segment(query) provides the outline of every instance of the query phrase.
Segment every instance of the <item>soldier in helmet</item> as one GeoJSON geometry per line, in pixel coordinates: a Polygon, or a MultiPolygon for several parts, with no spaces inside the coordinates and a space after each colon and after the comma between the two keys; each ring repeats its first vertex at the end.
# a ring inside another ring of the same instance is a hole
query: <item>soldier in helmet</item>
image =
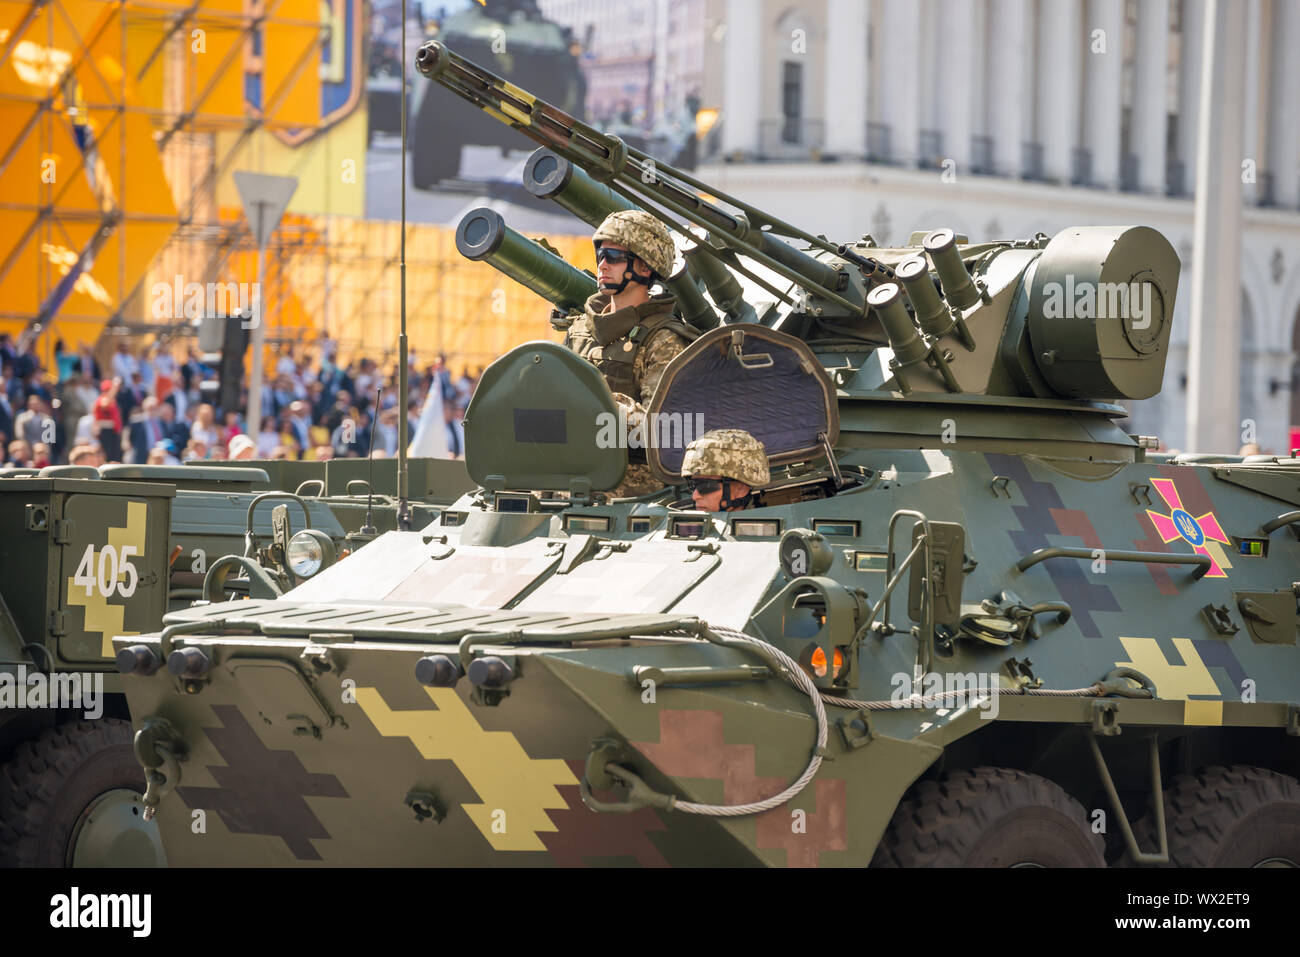
{"type": "Polygon", "coordinates": [[[765,487],[771,478],[764,445],[746,431],[735,429],[722,429],[708,432],[688,445],[682,461],[681,474],[690,479],[690,487],[695,508],[705,511],[731,511],[755,507],[754,492],[765,487]]]}
{"type": "MultiPolygon", "coordinates": [[[[671,275],[675,251],[668,229],[656,219],[641,209],[611,213],[592,235],[597,257],[597,278],[602,290],[586,302],[583,316],[575,320],[566,337],[566,345],[601,370],[614,397],[626,413],[629,434],[643,431],[645,411],[666,367],[698,334],[674,315],[675,299],[670,295],[650,296],[651,285],[671,275]]],[[[614,497],[640,495],[662,487],[644,463],[644,450],[632,449],[624,482],[610,494],[614,497]]]]}

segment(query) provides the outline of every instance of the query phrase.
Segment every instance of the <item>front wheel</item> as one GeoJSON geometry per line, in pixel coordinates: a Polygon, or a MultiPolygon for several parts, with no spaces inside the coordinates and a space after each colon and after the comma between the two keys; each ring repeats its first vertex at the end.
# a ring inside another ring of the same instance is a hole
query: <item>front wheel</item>
{"type": "Polygon", "coordinates": [[[1091,832],[1082,806],[1059,786],[1043,777],[1014,769],[983,767],[947,773],[937,781],[920,781],[898,807],[871,864],[876,867],[1104,867],[1102,837],[1091,832]]]}
{"type": "Polygon", "coordinates": [[[165,859],[156,821],[143,820],[144,773],[134,757],[131,724],[118,718],[62,724],[18,745],[10,759],[0,769],[0,866],[92,867],[138,867],[165,866],[165,859]]]}

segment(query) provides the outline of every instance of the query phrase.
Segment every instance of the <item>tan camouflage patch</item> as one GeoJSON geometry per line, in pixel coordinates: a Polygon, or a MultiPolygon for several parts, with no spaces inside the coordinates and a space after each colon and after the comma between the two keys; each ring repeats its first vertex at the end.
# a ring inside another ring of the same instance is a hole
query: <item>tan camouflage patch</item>
{"type": "Polygon", "coordinates": [[[763,444],[755,439],[747,431],[736,429],[712,430],[689,444],[683,457],[681,472],[683,476],[701,475],[727,478],[742,482],[754,488],[763,488],[770,480],[770,471],[763,444]]]}
{"type": "Polygon", "coordinates": [[[637,354],[634,364],[633,374],[638,387],[641,404],[648,406],[667,367],[674,358],[686,349],[689,344],[686,339],[671,330],[662,329],[653,333],[637,354]]]}
{"type": "Polygon", "coordinates": [[[607,493],[612,498],[632,497],[650,493],[665,487],[663,482],[654,476],[647,464],[629,463],[623,481],[614,489],[607,493]]]}

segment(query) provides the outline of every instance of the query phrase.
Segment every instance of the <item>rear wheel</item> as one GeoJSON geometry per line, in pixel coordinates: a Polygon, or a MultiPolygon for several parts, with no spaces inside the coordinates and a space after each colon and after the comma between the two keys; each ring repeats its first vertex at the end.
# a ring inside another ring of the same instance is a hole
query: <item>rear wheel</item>
{"type": "Polygon", "coordinates": [[[986,767],[948,773],[937,781],[920,781],[899,806],[871,863],[876,867],[1104,867],[1102,837],[1091,832],[1082,806],[1055,783],[1039,776],[1012,769],[986,767]]]}
{"type": "Polygon", "coordinates": [[[0,769],[0,866],[101,867],[163,866],[165,861],[156,821],[143,820],[144,774],[133,753],[130,723],[117,719],[72,722],[48,730],[32,740],[20,743],[12,756],[0,769]]]}
{"type": "MultiPolygon", "coordinates": [[[[1210,766],[1191,774],[1179,775],[1164,794],[1171,867],[1300,867],[1300,784],[1294,778],[1269,770],[1248,766],[1210,766]]],[[[1140,849],[1151,851],[1159,845],[1153,818],[1149,812],[1134,829],[1140,849]]]]}

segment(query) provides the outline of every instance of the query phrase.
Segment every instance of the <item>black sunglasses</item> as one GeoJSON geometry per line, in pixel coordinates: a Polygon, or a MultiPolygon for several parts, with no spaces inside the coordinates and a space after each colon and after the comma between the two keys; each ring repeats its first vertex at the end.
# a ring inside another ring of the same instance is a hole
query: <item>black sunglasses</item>
{"type": "Polygon", "coordinates": [[[706,479],[691,479],[687,484],[688,490],[692,492],[698,492],[705,495],[711,494],[721,489],[723,484],[722,480],[706,479]]]}
{"type": "Polygon", "coordinates": [[[598,264],[606,261],[617,264],[628,262],[634,255],[627,250],[616,249],[603,247],[596,250],[596,259],[598,264]]]}

